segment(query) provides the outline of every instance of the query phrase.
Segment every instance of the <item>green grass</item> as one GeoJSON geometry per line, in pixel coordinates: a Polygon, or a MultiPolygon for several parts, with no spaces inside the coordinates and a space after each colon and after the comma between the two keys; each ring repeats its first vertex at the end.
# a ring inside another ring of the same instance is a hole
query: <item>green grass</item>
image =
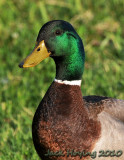
{"type": "Polygon", "coordinates": [[[0,5],[1,16],[0,17],[0,96],[0,160],[39,160],[33,145],[31,131],[32,118],[39,103],[47,90],[55,75],[55,66],[53,61],[49,57],[36,67],[22,70],[18,66],[19,62],[28,55],[29,52],[33,49],[38,32],[42,25],[49,20],[58,19],[66,20],[72,23],[83,40],[85,48],[86,56],[85,70],[83,76],[82,89],[83,95],[102,95],[122,99],[124,99],[124,39],[123,41],[124,33],[124,16],[123,12],[124,8],[124,3],[122,0],[98,1],[94,3],[90,0],[85,1],[77,0],[64,0],[60,2],[56,0],[38,1],[18,0],[9,1],[1,0],[0,5]]]}

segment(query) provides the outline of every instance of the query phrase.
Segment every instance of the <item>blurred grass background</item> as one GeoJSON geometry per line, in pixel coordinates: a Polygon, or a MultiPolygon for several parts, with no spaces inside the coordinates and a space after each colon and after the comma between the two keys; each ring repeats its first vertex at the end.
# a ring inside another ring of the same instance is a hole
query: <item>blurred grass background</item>
{"type": "Polygon", "coordinates": [[[29,0],[9,0],[11,1],[1,0],[0,3],[0,160],[39,160],[33,145],[31,131],[32,118],[38,105],[54,78],[55,74],[55,66],[53,60],[49,58],[45,60],[35,68],[23,69],[18,68],[19,62],[28,55],[29,52],[33,49],[38,32],[43,24],[50,20],[61,19],[70,22],[75,28],[83,40],[85,49],[86,56],[85,69],[83,77],[82,88],[83,95],[102,95],[122,99],[124,99],[124,39],[124,0],[111,0],[107,1],[103,0],[94,2],[90,0],[85,1],[81,0],[65,0],[61,1],[53,0],[29,0]]]}

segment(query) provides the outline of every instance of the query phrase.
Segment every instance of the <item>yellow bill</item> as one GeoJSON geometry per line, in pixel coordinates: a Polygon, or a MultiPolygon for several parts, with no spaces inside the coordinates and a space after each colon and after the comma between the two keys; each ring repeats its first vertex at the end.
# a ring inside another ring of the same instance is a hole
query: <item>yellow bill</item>
{"type": "Polygon", "coordinates": [[[45,45],[44,40],[43,40],[37,45],[39,46],[35,47],[32,53],[23,60],[25,61],[22,61],[19,65],[19,67],[24,68],[28,67],[32,67],[38,64],[43,60],[49,56],[50,56],[51,53],[49,52],[48,51],[45,45]]]}

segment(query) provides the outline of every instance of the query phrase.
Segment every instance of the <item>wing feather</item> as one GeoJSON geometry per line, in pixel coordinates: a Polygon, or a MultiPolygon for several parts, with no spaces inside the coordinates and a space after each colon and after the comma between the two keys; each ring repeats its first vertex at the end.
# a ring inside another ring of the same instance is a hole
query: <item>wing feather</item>
{"type": "Polygon", "coordinates": [[[104,111],[108,113],[115,118],[120,120],[124,122],[124,100],[116,99],[107,97],[99,96],[84,96],[83,99],[85,105],[88,109],[89,113],[91,117],[97,117],[99,113],[100,114],[103,110],[104,111]]]}

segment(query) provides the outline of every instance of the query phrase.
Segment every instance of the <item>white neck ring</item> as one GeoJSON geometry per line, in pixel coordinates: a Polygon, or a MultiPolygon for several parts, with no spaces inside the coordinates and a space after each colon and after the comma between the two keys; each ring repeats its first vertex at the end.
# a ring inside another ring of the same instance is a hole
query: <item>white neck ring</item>
{"type": "Polygon", "coordinates": [[[55,79],[54,81],[61,84],[72,85],[76,85],[81,86],[81,80],[76,80],[70,81],[66,80],[62,81],[62,80],[55,79]]]}

